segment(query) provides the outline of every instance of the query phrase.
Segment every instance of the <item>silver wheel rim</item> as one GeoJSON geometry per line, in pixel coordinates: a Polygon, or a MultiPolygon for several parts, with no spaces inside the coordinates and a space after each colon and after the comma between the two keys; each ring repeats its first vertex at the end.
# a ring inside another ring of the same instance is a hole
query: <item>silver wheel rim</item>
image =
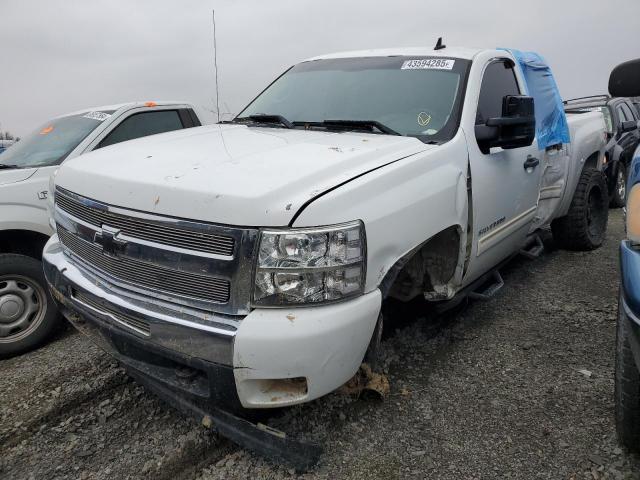
{"type": "Polygon", "coordinates": [[[625,199],[626,189],[626,185],[624,172],[620,169],[619,169],[617,174],[616,185],[617,193],[619,198],[623,200],[625,199]]]}
{"type": "Polygon", "coordinates": [[[30,335],[42,322],[46,312],[47,300],[45,291],[38,283],[27,277],[16,275],[0,276],[0,343],[10,343],[18,341],[30,335]]]}

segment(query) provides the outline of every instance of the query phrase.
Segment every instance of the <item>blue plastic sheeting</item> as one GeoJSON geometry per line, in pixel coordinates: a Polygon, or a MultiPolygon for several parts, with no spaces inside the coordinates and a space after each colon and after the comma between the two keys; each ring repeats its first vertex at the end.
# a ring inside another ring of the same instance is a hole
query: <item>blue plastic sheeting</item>
{"type": "Polygon", "coordinates": [[[513,49],[504,49],[511,53],[517,61],[526,83],[527,95],[532,96],[534,100],[536,123],[536,135],[539,149],[544,149],[549,146],[565,143],[570,143],[569,129],[561,97],[550,68],[543,57],[533,52],[523,52],[513,49]]]}

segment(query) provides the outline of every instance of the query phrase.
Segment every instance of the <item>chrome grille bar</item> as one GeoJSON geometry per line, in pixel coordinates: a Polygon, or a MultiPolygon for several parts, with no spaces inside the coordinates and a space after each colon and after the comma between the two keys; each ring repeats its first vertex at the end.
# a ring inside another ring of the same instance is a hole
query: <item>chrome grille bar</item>
{"type": "Polygon", "coordinates": [[[58,187],[56,191],[55,201],[59,208],[69,214],[89,224],[100,228],[105,224],[121,230],[123,234],[130,237],[185,249],[225,256],[233,256],[235,244],[234,238],[180,227],[174,227],[159,222],[127,216],[86,205],[76,200],[73,195],[58,187]]]}
{"type": "Polygon", "coordinates": [[[113,278],[138,286],[160,291],[170,295],[175,294],[208,302],[221,303],[228,303],[230,295],[230,283],[226,280],[211,276],[171,269],[125,257],[113,258],[103,254],[101,248],[97,245],[81,239],[62,227],[58,225],[58,234],[62,244],[78,257],[81,261],[113,278]]]}
{"type": "Polygon", "coordinates": [[[84,293],[73,291],[72,296],[76,301],[93,310],[101,314],[109,317],[117,322],[129,327],[135,331],[149,337],[151,331],[149,322],[140,318],[135,318],[128,315],[124,315],[114,309],[100,303],[84,293]]]}

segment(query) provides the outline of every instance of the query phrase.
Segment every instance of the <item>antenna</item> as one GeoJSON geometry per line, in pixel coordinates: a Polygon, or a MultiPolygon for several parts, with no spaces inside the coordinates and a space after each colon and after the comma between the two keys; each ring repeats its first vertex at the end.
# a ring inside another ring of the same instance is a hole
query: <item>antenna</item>
{"type": "Polygon", "coordinates": [[[435,46],[434,49],[435,51],[446,48],[446,44],[445,46],[442,42],[442,37],[439,37],[435,46]]]}
{"type": "Polygon", "coordinates": [[[215,14],[215,10],[213,10],[212,13],[213,26],[214,48],[214,58],[215,76],[216,98],[216,105],[217,123],[221,122],[220,121],[219,98],[218,70],[217,63],[217,52],[216,35],[215,14]]]}

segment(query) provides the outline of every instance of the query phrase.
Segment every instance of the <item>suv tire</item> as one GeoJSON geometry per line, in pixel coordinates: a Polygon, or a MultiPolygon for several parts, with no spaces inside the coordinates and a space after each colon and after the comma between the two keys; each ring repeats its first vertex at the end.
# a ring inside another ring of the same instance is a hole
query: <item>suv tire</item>
{"type": "Polygon", "coordinates": [[[57,309],[48,289],[44,276],[42,263],[38,260],[28,256],[13,254],[0,254],[0,358],[16,355],[32,349],[43,343],[52,333],[58,324],[60,319],[57,309]]]}
{"type": "Polygon", "coordinates": [[[620,297],[618,305],[617,333],[616,338],[615,385],[615,409],[616,427],[619,440],[626,447],[633,451],[640,452],[640,372],[634,358],[629,341],[632,334],[630,320],[626,314],[620,297]]]}

